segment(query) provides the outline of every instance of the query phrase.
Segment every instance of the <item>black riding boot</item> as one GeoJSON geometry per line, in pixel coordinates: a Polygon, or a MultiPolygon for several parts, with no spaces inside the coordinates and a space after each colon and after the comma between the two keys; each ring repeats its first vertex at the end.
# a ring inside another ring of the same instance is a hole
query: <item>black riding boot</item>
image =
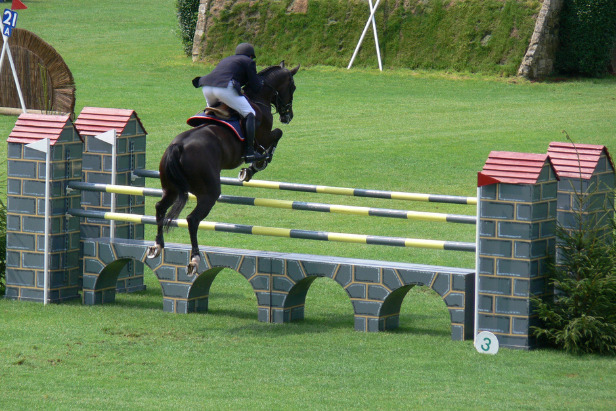
{"type": "Polygon", "coordinates": [[[255,153],[254,148],[255,126],[255,117],[253,113],[246,115],[245,130],[246,134],[245,139],[245,154],[244,159],[246,163],[252,163],[256,161],[260,161],[266,159],[266,156],[258,153],[255,153]]]}

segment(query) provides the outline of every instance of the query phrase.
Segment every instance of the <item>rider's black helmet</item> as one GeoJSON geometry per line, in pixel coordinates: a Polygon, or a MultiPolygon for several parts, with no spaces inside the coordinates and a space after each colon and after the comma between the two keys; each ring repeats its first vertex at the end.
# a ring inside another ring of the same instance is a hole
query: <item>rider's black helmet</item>
{"type": "Polygon", "coordinates": [[[244,55],[254,59],[256,58],[254,48],[251,44],[247,43],[241,43],[236,47],[235,54],[238,55],[244,55]]]}

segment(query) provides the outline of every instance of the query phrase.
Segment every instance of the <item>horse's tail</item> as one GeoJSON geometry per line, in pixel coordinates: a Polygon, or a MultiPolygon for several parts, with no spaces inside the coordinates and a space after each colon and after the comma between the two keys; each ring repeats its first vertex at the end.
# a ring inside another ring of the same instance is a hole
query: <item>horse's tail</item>
{"type": "Polygon", "coordinates": [[[180,158],[183,151],[183,146],[176,144],[171,144],[165,152],[163,157],[164,171],[168,181],[175,187],[178,193],[178,196],[172,206],[167,213],[164,220],[164,225],[167,230],[170,228],[171,222],[177,218],[185,206],[188,199],[188,193],[189,187],[187,182],[187,178],[180,163],[180,158]]]}

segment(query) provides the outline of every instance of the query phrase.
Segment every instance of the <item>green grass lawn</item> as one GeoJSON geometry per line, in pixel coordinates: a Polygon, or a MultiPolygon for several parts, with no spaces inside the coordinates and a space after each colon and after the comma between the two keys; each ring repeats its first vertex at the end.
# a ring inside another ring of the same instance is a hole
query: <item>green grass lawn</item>
{"type": "MultiPolygon", "coordinates": [[[[87,307],[77,302],[52,306],[0,300],[0,409],[128,408],[133,409],[213,408],[217,409],[476,408],[611,409],[616,400],[616,360],[594,356],[574,357],[550,350],[522,351],[502,349],[497,356],[478,355],[470,342],[451,342],[447,309],[436,293],[417,287],[404,300],[399,331],[370,334],[353,332],[353,310],[345,292],[329,279],[317,279],[307,295],[305,321],[281,326],[257,322],[257,301],[248,282],[236,273],[225,269],[212,285],[209,314],[178,315],[162,312],[162,294],[154,274],[146,272],[147,292],[118,296],[114,305],[87,307]]],[[[302,68],[296,77],[295,118],[290,125],[278,125],[285,133],[271,166],[256,178],[314,184],[472,196],[476,193],[476,176],[491,150],[545,153],[550,141],[564,141],[563,129],[577,142],[616,147],[616,81],[612,79],[541,83],[466,74],[332,69],[325,67],[302,68]]],[[[148,132],[148,168],[154,169],[169,141],[186,128],[185,119],[204,106],[202,94],[191,86],[190,79],[211,69],[184,57],[175,26],[174,0],[129,2],[69,0],[33,1],[19,15],[19,26],[33,31],[58,49],[73,72],[77,86],[76,115],[85,105],[135,109],[148,132]]],[[[218,204],[209,220],[291,228],[464,241],[474,241],[474,226],[429,223],[254,208],[218,204]]],[[[207,245],[364,258],[472,268],[475,258],[469,253],[378,247],[202,232],[199,243],[207,245]]],[[[229,194],[473,215],[473,207],[364,199],[225,187],[222,193],[229,194]]],[[[15,123],[15,117],[0,117],[0,134],[6,138],[15,123]]],[[[170,242],[188,243],[187,232],[176,228],[166,239],[170,242]]],[[[148,199],[147,211],[152,215],[154,199],[148,199]]],[[[0,156],[6,159],[6,145],[0,145],[0,156]]],[[[153,240],[154,230],[147,227],[146,237],[153,240]]],[[[223,173],[235,177],[236,170],[223,173]]],[[[5,181],[3,164],[0,181],[5,181]]]]}

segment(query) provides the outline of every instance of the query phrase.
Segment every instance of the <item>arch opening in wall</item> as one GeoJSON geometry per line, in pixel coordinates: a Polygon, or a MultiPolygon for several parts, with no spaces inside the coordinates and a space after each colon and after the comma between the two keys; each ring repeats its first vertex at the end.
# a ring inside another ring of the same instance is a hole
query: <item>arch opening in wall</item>
{"type": "MultiPolygon", "coordinates": [[[[204,287],[209,281],[208,315],[229,317],[257,322],[258,320],[258,306],[257,297],[254,290],[249,281],[241,273],[229,268],[216,267],[204,272],[200,274],[204,287]]],[[[193,283],[193,287],[198,286],[199,278],[193,283]]]]}
{"type": "Polygon", "coordinates": [[[400,307],[399,324],[398,328],[393,331],[420,335],[441,336],[450,338],[452,323],[449,310],[446,303],[440,295],[429,287],[417,285],[410,288],[404,296],[400,307]]]}
{"type": "Polygon", "coordinates": [[[304,323],[309,325],[313,325],[321,330],[341,328],[348,330],[354,328],[354,312],[352,303],[349,296],[343,287],[336,281],[328,277],[309,276],[298,283],[294,288],[301,284],[302,282],[306,282],[307,292],[305,300],[304,323]]]}
{"type": "MultiPolygon", "coordinates": [[[[25,104],[27,109],[45,113],[57,113],[74,114],[75,98],[75,84],[73,75],[61,56],[54,48],[34,33],[20,28],[15,28],[9,40],[9,46],[15,65],[25,104]]],[[[0,73],[0,113],[17,115],[21,113],[21,105],[10,65],[6,61],[0,73]]],[[[3,41],[0,37],[0,46],[3,46],[3,41]]]]}
{"type": "Polygon", "coordinates": [[[114,261],[106,265],[101,271],[96,279],[96,283],[93,288],[98,291],[107,289],[116,288],[119,274],[124,267],[132,260],[128,258],[122,258],[114,261]]]}
{"type": "MultiPolygon", "coordinates": [[[[117,292],[114,304],[118,305],[122,305],[133,308],[138,308],[156,310],[163,310],[163,295],[159,280],[153,270],[148,266],[139,261],[132,259],[128,259],[125,268],[131,264],[142,266],[143,278],[143,289],[136,291],[132,289],[127,289],[117,292]]],[[[120,277],[117,286],[122,280],[120,277]]]]}

